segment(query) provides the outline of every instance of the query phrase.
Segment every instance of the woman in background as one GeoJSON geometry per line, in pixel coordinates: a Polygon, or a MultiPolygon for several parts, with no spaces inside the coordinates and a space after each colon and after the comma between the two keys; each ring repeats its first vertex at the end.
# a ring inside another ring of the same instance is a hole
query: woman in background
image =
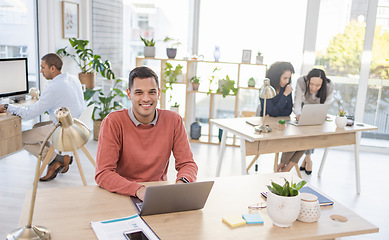
{"type": "MultiPolygon", "coordinates": [[[[276,91],[277,95],[271,99],[267,99],[266,116],[276,117],[285,116],[289,116],[292,112],[293,103],[292,96],[291,77],[295,72],[293,67],[290,62],[276,62],[270,66],[266,73],[266,78],[270,78],[270,84],[276,91]]],[[[282,171],[286,172],[291,170],[292,168],[298,161],[304,153],[304,151],[299,151],[297,152],[288,152],[282,153],[281,161],[277,168],[279,172],[282,171]]],[[[260,98],[261,106],[261,111],[260,116],[263,116],[263,109],[264,99],[260,98]]]]}
{"type": "MultiPolygon", "coordinates": [[[[297,121],[301,115],[301,111],[304,104],[331,104],[334,87],[334,84],[331,80],[327,78],[325,73],[323,70],[314,68],[305,76],[300,77],[297,81],[295,94],[294,111],[297,121]]],[[[310,149],[305,152],[306,156],[299,170],[305,170],[306,174],[310,175],[312,172],[312,166],[311,155],[315,149],[310,149]]]]}

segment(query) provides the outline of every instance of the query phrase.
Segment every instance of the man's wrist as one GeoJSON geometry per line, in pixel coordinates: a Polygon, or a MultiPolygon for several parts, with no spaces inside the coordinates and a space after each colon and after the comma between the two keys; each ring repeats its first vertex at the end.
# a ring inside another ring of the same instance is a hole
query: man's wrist
{"type": "Polygon", "coordinates": [[[183,177],[182,177],[178,180],[180,180],[185,183],[189,183],[190,182],[187,178],[183,177]]]}

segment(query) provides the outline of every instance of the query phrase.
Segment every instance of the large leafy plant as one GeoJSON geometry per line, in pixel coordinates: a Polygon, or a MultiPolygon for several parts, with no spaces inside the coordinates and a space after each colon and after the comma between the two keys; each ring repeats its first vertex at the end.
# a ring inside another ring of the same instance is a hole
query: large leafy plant
{"type": "Polygon", "coordinates": [[[177,79],[180,74],[182,74],[182,72],[183,66],[179,64],[175,67],[173,67],[173,65],[167,62],[166,63],[164,70],[164,83],[165,81],[164,89],[161,90],[165,93],[170,89],[170,91],[169,102],[170,102],[172,98],[173,84],[177,82],[177,79]]]}
{"type": "Polygon", "coordinates": [[[230,78],[227,74],[226,79],[222,79],[225,81],[223,85],[218,89],[218,92],[221,92],[224,98],[225,97],[230,93],[231,90],[233,93],[233,95],[236,95],[238,91],[238,88],[235,88],[235,81],[230,79],[230,78]]]}
{"type": "Polygon", "coordinates": [[[273,193],[280,196],[285,196],[289,197],[293,196],[297,196],[299,192],[298,191],[307,183],[305,182],[307,181],[303,180],[298,183],[292,183],[294,182],[289,183],[289,181],[284,178],[285,182],[283,186],[280,185],[272,181],[271,184],[271,186],[267,185],[268,189],[273,193]]]}
{"type": "Polygon", "coordinates": [[[91,73],[98,72],[104,77],[110,80],[115,78],[115,74],[111,68],[111,64],[109,60],[103,61],[100,55],[94,54],[93,49],[88,48],[89,40],[83,40],[74,38],[70,38],[69,41],[75,53],[75,54],[67,50],[67,46],[58,50],[57,54],[62,57],[70,57],[76,62],[80,69],[82,73],[91,73]]]}
{"type": "Polygon", "coordinates": [[[118,110],[122,108],[123,108],[123,106],[120,101],[116,101],[115,98],[117,97],[121,97],[121,98],[126,96],[125,92],[119,88],[118,89],[118,84],[124,80],[118,79],[116,79],[114,84],[107,94],[104,94],[103,90],[102,88],[96,89],[87,89],[84,93],[84,99],[87,101],[91,100],[88,105],[88,106],[94,103],[95,107],[93,111],[92,118],[94,120],[103,120],[108,114],[114,110],[118,110]],[[96,110],[99,110],[98,115],[99,115],[99,119],[95,119],[95,114],[96,110]],[[98,100],[91,99],[93,98],[93,97],[97,92],[98,96],[98,100]]]}

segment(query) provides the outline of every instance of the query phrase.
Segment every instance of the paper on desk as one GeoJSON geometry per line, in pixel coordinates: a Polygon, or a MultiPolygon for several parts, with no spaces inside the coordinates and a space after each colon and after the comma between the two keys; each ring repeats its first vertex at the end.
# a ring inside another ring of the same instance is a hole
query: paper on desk
{"type": "Polygon", "coordinates": [[[131,216],[123,218],[114,219],[102,221],[94,222],[90,222],[91,226],[99,240],[124,240],[126,239],[123,234],[123,232],[135,229],[142,229],[144,233],[148,236],[150,240],[159,239],[158,237],[143,220],[136,214],[131,216]]]}

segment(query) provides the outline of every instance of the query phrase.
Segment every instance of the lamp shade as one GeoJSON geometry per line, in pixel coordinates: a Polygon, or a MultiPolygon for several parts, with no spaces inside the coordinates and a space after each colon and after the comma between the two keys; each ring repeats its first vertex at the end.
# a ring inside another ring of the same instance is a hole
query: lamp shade
{"type": "Polygon", "coordinates": [[[54,131],[52,137],[52,144],[54,148],[60,151],[72,151],[77,149],[86,144],[90,137],[91,133],[87,126],[80,121],[72,118],[69,109],[63,107],[56,110],[55,114],[57,121],[62,124],[54,131]]]}
{"type": "Polygon", "coordinates": [[[259,91],[260,91],[259,96],[260,98],[265,99],[270,99],[275,97],[276,96],[276,92],[274,88],[270,85],[270,79],[266,78],[264,80],[264,84],[259,91]]]}

